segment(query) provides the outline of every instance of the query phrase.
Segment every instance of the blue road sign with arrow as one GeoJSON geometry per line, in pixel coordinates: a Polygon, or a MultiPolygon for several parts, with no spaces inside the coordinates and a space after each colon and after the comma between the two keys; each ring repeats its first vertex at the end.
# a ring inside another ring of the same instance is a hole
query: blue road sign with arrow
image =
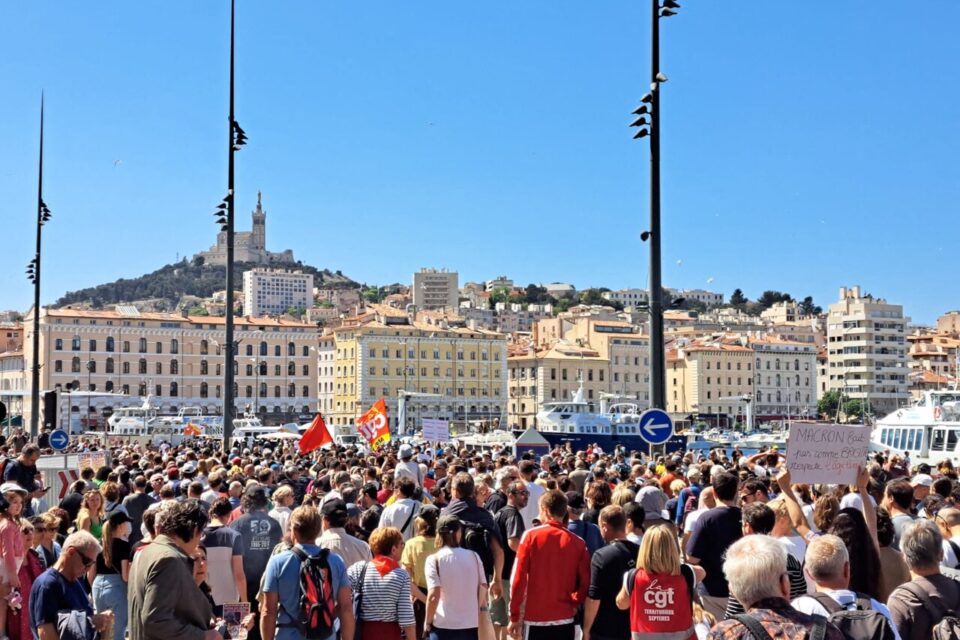
{"type": "Polygon", "coordinates": [[[69,442],[69,436],[63,429],[57,429],[50,433],[49,442],[51,447],[56,450],[62,450],[66,448],[69,442]]]}
{"type": "Polygon", "coordinates": [[[673,436],[674,430],[674,426],[673,421],[667,412],[656,408],[652,408],[643,412],[639,418],[640,434],[643,439],[650,444],[657,445],[665,443],[673,436]]]}

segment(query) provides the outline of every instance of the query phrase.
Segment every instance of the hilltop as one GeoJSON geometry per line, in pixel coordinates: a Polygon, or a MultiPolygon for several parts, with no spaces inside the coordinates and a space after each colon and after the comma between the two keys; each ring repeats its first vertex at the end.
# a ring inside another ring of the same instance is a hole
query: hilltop
{"type": "MultiPolygon", "coordinates": [[[[153,308],[157,310],[173,310],[181,307],[186,299],[206,299],[225,288],[226,266],[206,265],[201,258],[195,258],[191,261],[185,259],[178,263],[166,265],[155,271],[135,278],[123,278],[113,282],[66,293],[53,306],[81,305],[96,309],[111,305],[150,300],[153,308]]],[[[299,270],[313,275],[315,287],[358,288],[361,286],[339,271],[323,270],[297,262],[286,264],[274,264],[273,267],[299,270]]],[[[235,263],[234,274],[237,291],[242,288],[243,272],[262,265],[247,263],[235,263]]]]}

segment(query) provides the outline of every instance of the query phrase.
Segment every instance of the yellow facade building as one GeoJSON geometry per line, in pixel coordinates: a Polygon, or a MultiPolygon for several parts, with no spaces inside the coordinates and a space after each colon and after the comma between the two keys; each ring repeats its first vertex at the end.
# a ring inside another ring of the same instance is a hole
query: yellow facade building
{"type": "Polygon", "coordinates": [[[376,304],[368,313],[344,320],[342,325],[332,331],[334,342],[332,424],[350,425],[382,397],[386,400],[391,428],[398,431],[398,392],[405,391],[415,395],[408,400],[406,432],[419,431],[421,418],[441,418],[461,422],[465,420],[495,422],[505,417],[507,345],[504,334],[466,328],[454,319],[421,316],[414,318],[401,311],[376,304]]]}

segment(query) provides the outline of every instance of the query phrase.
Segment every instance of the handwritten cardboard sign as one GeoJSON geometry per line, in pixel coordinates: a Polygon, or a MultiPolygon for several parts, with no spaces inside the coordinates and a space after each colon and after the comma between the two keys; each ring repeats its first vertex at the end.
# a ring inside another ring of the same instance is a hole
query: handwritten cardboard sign
{"type": "Polygon", "coordinates": [[[858,465],[866,464],[871,431],[869,427],[832,424],[793,423],[790,427],[786,459],[792,481],[798,483],[855,484],[858,465]]]}
{"type": "Polygon", "coordinates": [[[438,419],[424,418],[422,421],[422,438],[429,442],[446,442],[450,440],[449,429],[449,424],[447,420],[438,419]]]}

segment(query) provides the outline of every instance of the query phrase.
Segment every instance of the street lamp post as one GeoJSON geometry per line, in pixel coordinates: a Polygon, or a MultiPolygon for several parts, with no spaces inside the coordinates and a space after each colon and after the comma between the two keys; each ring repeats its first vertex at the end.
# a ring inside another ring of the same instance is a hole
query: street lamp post
{"type": "Polygon", "coordinates": [[[235,0],[231,0],[230,37],[229,94],[228,135],[228,186],[227,193],[214,214],[226,236],[226,294],[224,355],[225,367],[224,375],[223,444],[225,451],[232,437],[234,408],[234,384],[235,376],[233,364],[237,345],[234,340],[234,272],[235,172],[235,152],[247,142],[247,136],[235,119],[235,92],[234,88],[235,66],[235,0]]]}
{"type": "Polygon", "coordinates": [[[674,0],[664,0],[662,7],[659,0],[651,0],[652,16],[651,48],[651,81],[650,90],[642,99],[642,104],[632,113],[639,117],[630,125],[640,127],[634,138],[650,137],[650,218],[649,229],[642,234],[642,239],[650,241],[650,279],[649,308],[651,363],[650,400],[652,407],[664,409],[666,405],[665,382],[665,359],[663,313],[660,201],[660,87],[668,79],[660,72],[659,53],[659,19],[675,15],[675,11],[680,5],[674,0]],[[649,114],[650,122],[645,117],[649,114]]]}
{"type": "Polygon", "coordinates": [[[28,278],[34,286],[34,297],[32,329],[31,397],[31,417],[30,430],[31,438],[37,438],[39,429],[40,383],[39,338],[40,295],[41,277],[41,242],[43,225],[51,219],[51,212],[43,200],[43,151],[44,129],[44,99],[41,93],[39,162],[38,173],[37,220],[35,255],[28,264],[26,271],[28,278]]]}
{"type": "Polygon", "coordinates": [[[260,361],[256,358],[251,358],[250,361],[254,363],[255,375],[255,392],[254,397],[255,401],[254,406],[254,415],[259,416],[259,394],[260,392],[259,381],[260,361]]]}

